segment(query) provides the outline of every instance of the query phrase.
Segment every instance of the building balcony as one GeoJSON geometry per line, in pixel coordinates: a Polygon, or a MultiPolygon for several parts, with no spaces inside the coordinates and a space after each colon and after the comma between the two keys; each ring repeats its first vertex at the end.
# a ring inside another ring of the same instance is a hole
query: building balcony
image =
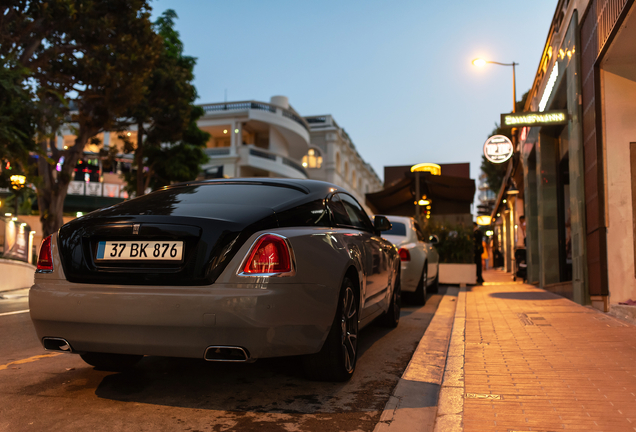
{"type": "Polygon", "coordinates": [[[306,154],[309,147],[310,135],[310,127],[306,120],[293,110],[289,104],[287,98],[282,96],[274,96],[271,103],[252,101],[246,101],[208,104],[200,105],[205,114],[197,121],[199,128],[211,134],[211,141],[208,146],[214,148],[227,146],[240,148],[244,144],[253,144],[290,158],[299,160],[306,154]]]}
{"type": "Polygon", "coordinates": [[[251,145],[243,145],[237,149],[236,153],[233,152],[233,148],[228,147],[222,148],[211,148],[205,149],[205,153],[208,155],[209,159],[208,163],[202,167],[203,172],[217,166],[234,165],[234,170],[230,169],[225,172],[235,172],[229,177],[243,177],[260,176],[304,179],[308,178],[306,171],[300,162],[281,154],[251,145]]]}

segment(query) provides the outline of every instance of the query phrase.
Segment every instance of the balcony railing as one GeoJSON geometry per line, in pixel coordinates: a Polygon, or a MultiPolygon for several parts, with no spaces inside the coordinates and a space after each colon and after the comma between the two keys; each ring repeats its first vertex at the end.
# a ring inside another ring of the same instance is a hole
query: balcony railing
{"type": "Polygon", "coordinates": [[[248,101],[243,101],[239,102],[207,104],[201,105],[205,113],[212,112],[239,111],[248,109],[261,110],[276,114],[278,109],[281,111],[281,115],[299,124],[308,131],[310,130],[309,126],[306,120],[298,115],[292,110],[287,109],[274,105],[262,102],[248,101]]]}
{"type": "MultiPolygon", "coordinates": [[[[287,157],[267,150],[268,149],[257,148],[252,145],[244,146],[246,145],[238,147],[238,153],[234,157],[240,157],[239,164],[247,162],[246,158],[249,156],[258,158],[290,167],[307,177],[307,173],[304,167],[299,163],[287,157]]],[[[224,148],[210,148],[204,150],[211,159],[208,164],[214,165],[214,158],[222,159],[230,155],[230,147],[224,148]]]]}
{"type": "Polygon", "coordinates": [[[122,198],[126,199],[129,198],[128,194],[124,189],[124,185],[115,183],[88,182],[82,181],[71,181],[68,188],[68,195],[74,195],[93,196],[117,198],[122,198]]]}
{"type": "Polygon", "coordinates": [[[301,173],[305,178],[308,177],[306,171],[302,165],[289,158],[263,149],[257,148],[250,146],[248,152],[250,156],[252,156],[264,159],[280,164],[285,165],[301,173]]]}
{"type": "Polygon", "coordinates": [[[204,151],[207,155],[211,157],[218,156],[223,156],[230,155],[230,147],[223,147],[219,148],[208,148],[204,149],[204,151]]]}
{"type": "Polygon", "coordinates": [[[251,155],[267,159],[274,161],[276,161],[277,157],[276,155],[268,152],[251,148],[249,151],[250,155],[251,155]]]}

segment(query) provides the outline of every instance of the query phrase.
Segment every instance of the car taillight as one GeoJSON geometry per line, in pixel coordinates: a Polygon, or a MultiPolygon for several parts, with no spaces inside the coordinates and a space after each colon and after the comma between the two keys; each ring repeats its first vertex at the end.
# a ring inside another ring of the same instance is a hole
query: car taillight
{"type": "Polygon", "coordinates": [[[259,238],[253,247],[245,264],[243,270],[243,274],[264,274],[287,273],[292,272],[292,267],[289,248],[284,238],[270,234],[266,234],[259,238]]]}
{"type": "Polygon", "coordinates": [[[51,236],[47,236],[42,242],[39,254],[37,265],[37,270],[44,271],[53,271],[53,266],[51,250],[51,236]]]}
{"type": "Polygon", "coordinates": [[[403,248],[399,249],[399,254],[401,261],[410,261],[410,253],[407,249],[403,248]]]}

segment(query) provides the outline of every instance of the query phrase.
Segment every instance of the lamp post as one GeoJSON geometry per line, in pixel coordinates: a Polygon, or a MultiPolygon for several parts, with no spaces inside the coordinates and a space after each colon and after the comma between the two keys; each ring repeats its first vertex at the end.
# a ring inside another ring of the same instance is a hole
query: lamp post
{"type": "Polygon", "coordinates": [[[493,64],[505,66],[512,66],[513,80],[512,78],[513,90],[513,108],[512,112],[515,113],[516,111],[516,85],[515,66],[519,64],[515,62],[509,63],[503,63],[492,61],[485,60],[480,58],[477,58],[472,61],[472,64],[478,67],[482,67],[488,64],[493,64]]]}
{"type": "Polygon", "coordinates": [[[22,175],[11,175],[10,180],[12,187],[15,191],[15,217],[19,216],[18,215],[19,201],[19,194],[22,189],[25,185],[26,181],[26,177],[22,175]]]}

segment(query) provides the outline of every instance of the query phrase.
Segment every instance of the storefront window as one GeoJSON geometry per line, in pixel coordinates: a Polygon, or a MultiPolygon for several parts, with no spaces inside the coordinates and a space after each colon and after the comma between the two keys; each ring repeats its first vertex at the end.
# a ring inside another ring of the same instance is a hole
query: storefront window
{"type": "Polygon", "coordinates": [[[559,246],[560,282],[572,281],[572,237],[571,222],[570,199],[570,186],[569,163],[568,140],[568,131],[565,127],[558,140],[559,154],[560,160],[558,166],[557,195],[558,193],[558,220],[559,246]]]}

